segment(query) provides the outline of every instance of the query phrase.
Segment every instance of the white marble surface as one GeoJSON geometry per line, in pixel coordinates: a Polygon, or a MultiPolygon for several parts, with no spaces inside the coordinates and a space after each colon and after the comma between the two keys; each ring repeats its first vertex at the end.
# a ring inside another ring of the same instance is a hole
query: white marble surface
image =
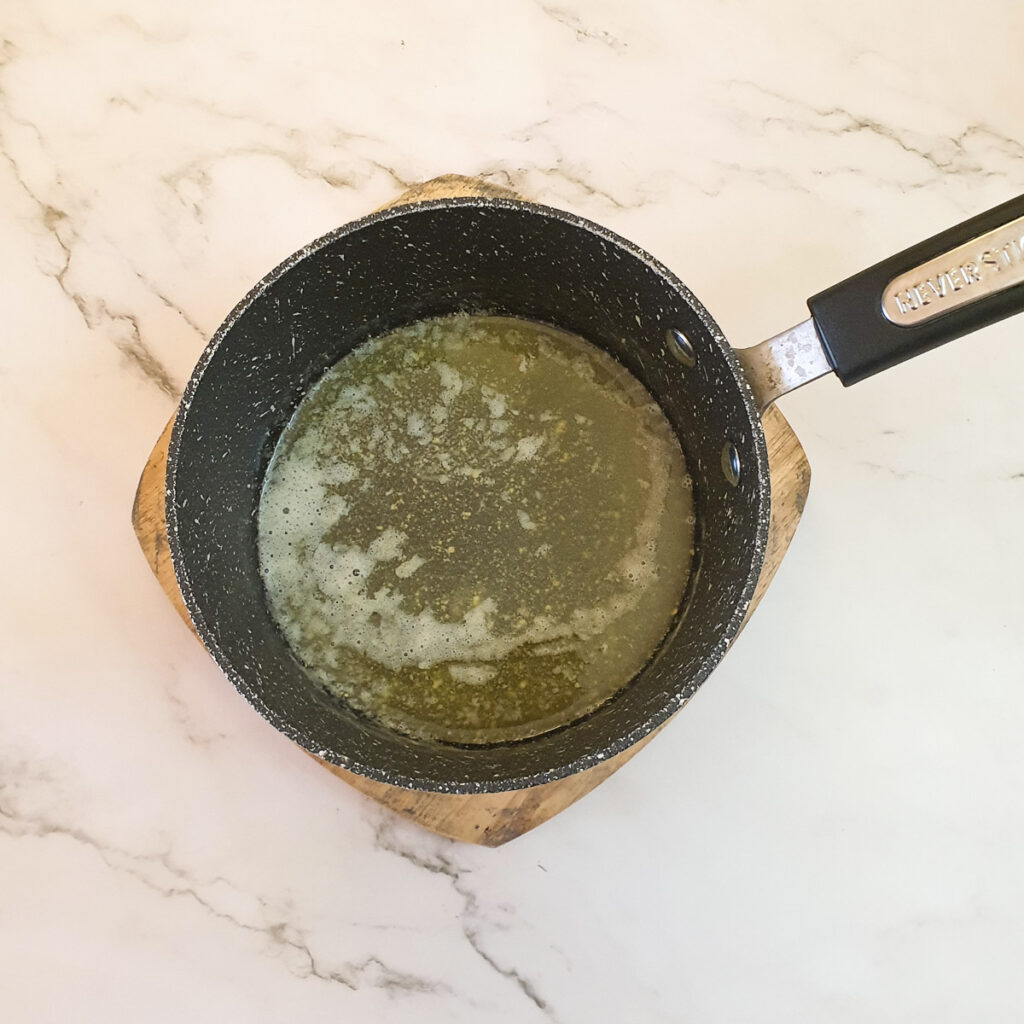
{"type": "Polygon", "coordinates": [[[917,5],[574,0],[286,4],[9,1],[0,12],[0,481],[0,1019],[6,1022],[623,1022],[1016,1022],[1024,1018],[1024,424],[1024,320],[1010,321],[848,391],[827,380],[783,401],[815,468],[811,499],[796,541],[767,600],[710,684],[654,745],[593,795],[541,829],[497,851],[454,845],[397,821],[330,776],[263,723],[235,693],[169,608],[135,547],[128,516],[138,473],[208,335],[251,282],[302,243],[440,172],[482,173],[607,224],[653,251],[692,285],[737,344],[749,344],[802,318],[805,295],[919,238],[1024,190],[1020,64],[1024,9],[1015,0],[917,5]]]}

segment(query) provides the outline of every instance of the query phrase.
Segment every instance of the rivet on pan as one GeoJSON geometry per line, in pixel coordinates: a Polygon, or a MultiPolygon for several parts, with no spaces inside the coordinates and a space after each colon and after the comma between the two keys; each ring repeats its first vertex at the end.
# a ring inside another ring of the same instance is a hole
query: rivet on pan
{"type": "Polygon", "coordinates": [[[722,470],[727,482],[734,487],[739,483],[741,471],[741,463],[739,453],[735,445],[728,441],[722,448],[721,459],[722,470]]]}
{"type": "Polygon", "coordinates": [[[674,328],[669,328],[666,332],[666,337],[669,350],[676,359],[687,367],[693,367],[696,362],[696,354],[692,344],[681,330],[674,328]]]}

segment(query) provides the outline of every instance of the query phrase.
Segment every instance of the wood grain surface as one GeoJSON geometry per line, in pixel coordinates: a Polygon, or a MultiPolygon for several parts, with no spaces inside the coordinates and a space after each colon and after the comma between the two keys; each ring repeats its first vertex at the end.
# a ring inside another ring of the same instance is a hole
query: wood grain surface
{"type": "MultiPolygon", "coordinates": [[[[452,795],[407,790],[379,783],[315,758],[326,768],[364,794],[422,826],[450,838],[496,847],[538,826],[585,795],[620,768],[671,723],[671,719],[634,746],[585,772],[529,789],[494,794],[452,795]]],[[[810,467],[798,440],[781,413],[772,406],[762,418],[768,447],[772,492],[771,518],[765,560],[747,615],[746,622],[765,593],[795,533],[810,487],[810,467]]],[[[188,626],[193,627],[178,587],[168,551],[164,501],[167,451],[173,417],[157,440],[140,478],[131,518],[141,549],[164,592],[188,626]]],[[[388,205],[459,195],[518,197],[507,189],[481,180],[445,175],[414,187],[388,205]]]]}

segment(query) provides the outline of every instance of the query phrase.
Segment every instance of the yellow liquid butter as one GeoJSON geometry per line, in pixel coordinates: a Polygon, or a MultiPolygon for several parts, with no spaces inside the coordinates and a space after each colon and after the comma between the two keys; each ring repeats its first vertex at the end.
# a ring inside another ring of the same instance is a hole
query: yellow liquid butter
{"type": "Polygon", "coordinates": [[[283,433],[266,472],[258,516],[259,556],[269,607],[293,652],[314,678],[347,703],[391,727],[418,736],[465,744],[523,739],[569,722],[602,703],[638,673],[668,631],[682,599],[693,551],[692,493],[680,446],[664,415],[643,387],[609,355],[576,336],[519,319],[460,315],[421,322],[366,343],[339,361],[305,396],[283,433]]]}

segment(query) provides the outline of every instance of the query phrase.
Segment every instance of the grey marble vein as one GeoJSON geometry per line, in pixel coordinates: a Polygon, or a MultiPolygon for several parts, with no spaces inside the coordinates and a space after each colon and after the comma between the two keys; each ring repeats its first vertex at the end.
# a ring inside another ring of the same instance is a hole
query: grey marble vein
{"type": "Polygon", "coordinates": [[[619,54],[623,53],[627,49],[628,44],[608,31],[592,28],[585,24],[581,18],[571,10],[548,3],[538,1],[538,6],[542,12],[553,20],[571,30],[579,42],[596,42],[619,54]]]}
{"type": "MultiPolygon", "coordinates": [[[[466,878],[468,871],[462,867],[442,848],[426,856],[403,841],[397,831],[394,818],[384,811],[374,830],[374,843],[377,848],[398,856],[422,870],[445,877],[453,890],[463,901],[460,922],[463,935],[474,953],[495,972],[512,982],[525,998],[550,1020],[557,1020],[553,1010],[547,1001],[541,996],[534,983],[515,967],[501,964],[484,947],[483,938],[487,923],[478,895],[470,888],[466,878]]],[[[454,846],[449,840],[439,840],[450,848],[454,846]]]]}
{"type": "Polygon", "coordinates": [[[550,180],[565,182],[577,193],[587,198],[598,200],[603,205],[618,210],[629,210],[644,205],[647,197],[637,197],[631,200],[622,198],[590,181],[583,168],[570,165],[559,155],[554,162],[543,166],[520,166],[512,168],[504,166],[488,165],[479,171],[479,176],[488,181],[505,186],[523,195],[536,193],[536,183],[538,179],[546,182],[550,180]]]}
{"type": "Polygon", "coordinates": [[[191,705],[177,693],[174,686],[166,684],[160,688],[173,708],[175,718],[181,726],[189,743],[198,746],[203,746],[228,738],[228,733],[222,730],[211,731],[202,729],[195,720],[196,714],[191,705]]]}
{"type": "Polygon", "coordinates": [[[984,149],[996,146],[1010,161],[1019,161],[1024,155],[1024,144],[983,123],[967,124],[955,135],[930,134],[883,121],[878,118],[855,112],[840,105],[818,106],[803,99],[789,96],[755,82],[742,80],[731,83],[734,89],[755,93],[769,100],[779,109],[760,118],[762,126],[775,124],[795,130],[835,136],[867,134],[881,139],[923,162],[935,176],[968,174],[982,178],[1005,177],[1005,169],[992,167],[983,157],[984,149]]]}
{"type": "Polygon", "coordinates": [[[170,846],[158,852],[135,852],[107,842],[78,825],[63,820],[53,812],[34,811],[21,806],[24,793],[38,796],[41,787],[59,787],[59,777],[31,760],[0,762],[0,835],[12,840],[62,838],[94,853],[109,870],[131,878],[162,897],[189,900],[211,918],[243,931],[261,936],[280,954],[290,953],[299,958],[295,964],[282,954],[278,959],[297,978],[314,978],[355,991],[365,987],[382,989],[390,996],[440,995],[452,992],[447,984],[395,968],[373,954],[329,967],[312,947],[301,928],[281,915],[280,910],[258,894],[246,893],[223,876],[200,880],[175,861],[170,846]],[[210,893],[219,886],[249,899],[256,906],[255,921],[219,906],[210,893]]]}
{"type": "Polygon", "coordinates": [[[209,336],[197,322],[191,318],[181,305],[170,298],[152,281],[139,270],[134,268],[135,278],[148,289],[163,305],[177,314],[183,321],[199,338],[205,342],[209,336]]]}
{"type": "MultiPolygon", "coordinates": [[[[167,370],[145,342],[136,315],[124,312],[111,312],[102,298],[88,295],[71,286],[67,278],[72,265],[75,233],[69,213],[41,196],[27,180],[19,163],[9,149],[5,135],[0,126],[0,152],[10,167],[21,189],[36,206],[39,222],[63,253],[63,265],[48,274],[72,302],[90,331],[97,331],[104,327],[122,328],[121,337],[111,339],[124,358],[146,379],[172,400],[177,400],[181,391],[167,370]]],[[[4,92],[0,88],[0,116],[31,129],[42,144],[42,135],[37,126],[12,114],[4,92]]]]}
{"type": "Polygon", "coordinates": [[[111,19],[111,24],[129,32],[152,44],[167,45],[180,43],[188,39],[188,32],[184,30],[173,32],[159,32],[145,26],[134,16],[121,12],[116,12],[111,19]]]}

